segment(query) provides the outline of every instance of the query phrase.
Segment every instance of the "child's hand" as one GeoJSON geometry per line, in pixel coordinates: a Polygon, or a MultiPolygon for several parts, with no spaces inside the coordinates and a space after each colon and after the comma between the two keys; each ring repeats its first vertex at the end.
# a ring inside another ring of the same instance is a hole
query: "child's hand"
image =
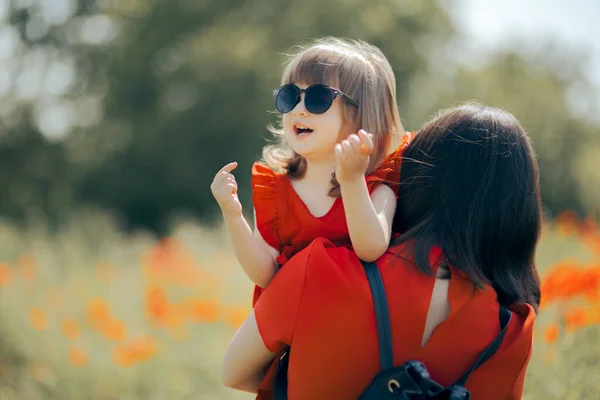
{"type": "Polygon", "coordinates": [[[370,155],[373,150],[373,144],[372,135],[361,129],[358,134],[352,134],[345,140],[335,145],[336,167],[336,178],[339,184],[357,179],[363,179],[370,160],[370,155]]]}
{"type": "Polygon", "coordinates": [[[231,173],[237,166],[237,162],[233,162],[224,166],[216,175],[211,185],[211,189],[212,193],[219,205],[225,217],[235,217],[242,214],[242,206],[237,194],[238,187],[235,178],[231,173]]]}

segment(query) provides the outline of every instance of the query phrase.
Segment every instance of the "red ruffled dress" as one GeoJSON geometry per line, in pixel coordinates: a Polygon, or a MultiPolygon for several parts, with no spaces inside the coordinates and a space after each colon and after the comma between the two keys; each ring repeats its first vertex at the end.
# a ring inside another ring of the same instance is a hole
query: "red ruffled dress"
{"type": "MultiPolygon", "coordinates": [[[[295,191],[287,174],[274,172],[269,167],[255,163],[252,169],[253,202],[255,210],[257,228],[265,241],[271,246],[281,252],[277,260],[284,269],[284,264],[297,253],[306,247],[317,238],[324,237],[338,246],[352,247],[341,197],[337,198],[331,208],[324,216],[316,217],[311,214],[306,205],[295,191]]],[[[400,168],[403,152],[414,136],[414,132],[408,132],[404,135],[401,145],[380,164],[375,170],[365,177],[370,194],[381,183],[387,184],[397,194],[400,175],[400,168]]],[[[278,358],[275,358],[258,390],[257,400],[273,399],[272,386],[278,358]]],[[[258,301],[263,289],[255,285],[253,305],[258,301]]]]}
{"type": "MultiPolygon", "coordinates": [[[[330,209],[324,216],[316,217],[311,214],[306,205],[297,194],[287,174],[274,172],[269,167],[255,162],[252,169],[253,202],[257,227],[264,240],[272,247],[279,250],[280,254],[277,260],[280,266],[284,265],[292,256],[309,245],[313,240],[319,237],[326,238],[338,246],[346,246],[351,247],[351,243],[342,200],[339,196],[330,209]]],[[[375,170],[365,177],[370,194],[380,183],[385,183],[397,193],[400,174],[401,155],[415,133],[407,132],[404,136],[401,145],[380,164],[375,170]]],[[[253,306],[260,296],[262,289],[256,285],[253,300],[253,306]]]]}

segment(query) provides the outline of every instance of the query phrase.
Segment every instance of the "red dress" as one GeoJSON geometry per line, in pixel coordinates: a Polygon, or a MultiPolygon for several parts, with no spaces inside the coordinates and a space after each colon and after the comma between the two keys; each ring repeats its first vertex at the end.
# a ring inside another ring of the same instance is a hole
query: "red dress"
{"type": "MultiPolygon", "coordinates": [[[[280,254],[276,261],[282,266],[294,255],[309,245],[315,239],[322,236],[338,246],[351,247],[351,243],[342,200],[339,196],[330,209],[325,215],[318,217],[312,215],[305,204],[295,191],[287,174],[274,172],[270,168],[256,162],[252,169],[253,202],[255,210],[257,227],[264,240],[272,247],[279,250],[280,254]]],[[[380,164],[375,170],[365,177],[370,194],[380,183],[385,183],[397,193],[400,171],[401,155],[413,136],[413,132],[405,134],[401,145],[380,164]]],[[[253,300],[253,306],[260,296],[262,289],[256,285],[253,300]]]]}
{"type": "MultiPolygon", "coordinates": [[[[306,205],[295,191],[287,174],[274,172],[265,165],[254,163],[252,171],[253,200],[257,228],[265,241],[272,247],[281,251],[277,261],[282,266],[292,257],[319,237],[326,238],[337,246],[352,248],[341,196],[337,198],[331,208],[324,216],[316,217],[311,214],[306,205]]],[[[403,152],[414,136],[414,132],[407,132],[398,148],[383,161],[375,170],[365,177],[370,194],[380,183],[385,183],[397,194],[400,175],[400,168],[403,152]]],[[[259,388],[257,400],[268,400],[273,398],[272,386],[277,364],[276,357],[259,388]]],[[[263,291],[259,286],[255,286],[253,301],[253,307],[263,291]]]]}
{"type": "MultiPolygon", "coordinates": [[[[288,371],[288,396],[290,400],[352,400],[357,398],[380,370],[377,326],[371,291],[366,275],[356,254],[344,247],[337,247],[325,239],[317,239],[293,258],[276,275],[265,290],[254,310],[258,331],[267,349],[274,353],[286,346],[291,347],[288,371]]],[[[434,274],[426,275],[419,270],[410,256],[397,256],[411,247],[409,242],[390,248],[376,263],[382,277],[389,309],[394,365],[400,366],[409,360],[418,360],[426,365],[433,379],[446,386],[456,382],[475,362],[482,352],[496,337],[500,330],[497,294],[490,285],[474,291],[472,281],[460,271],[450,266],[451,275],[448,284],[449,315],[434,331],[423,347],[422,341],[438,266],[444,258],[441,248],[433,247],[428,258],[434,274]]],[[[532,353],[533,329],[536,314],[529,304],[515,304],[510,306],[513,316],[500,347],[492,357],[473,372],[465,385],[474,400],[516,400],[521,398],[528,363],[532,353]]],[[[274,367],[259,388],[259,399],[272,399],[270,390],[273,386],[274,367]]]]}

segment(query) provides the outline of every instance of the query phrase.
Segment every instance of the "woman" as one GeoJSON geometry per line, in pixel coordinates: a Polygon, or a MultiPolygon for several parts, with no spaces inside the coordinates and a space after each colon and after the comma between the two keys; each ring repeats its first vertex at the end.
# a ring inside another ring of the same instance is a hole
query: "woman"
{"type": "MultiPolygon", "coordinates": [[[[517,399],[521,397],[526,369],[531,353],[533,323],[540,299],[539,279],[534,265],[534,255],[541,228],[541,202],[539,192],[539,171],[530,141],[520,124],[512,115],[494,108],[477,105],[465,105],[443,112],[419,131],[404,153],[394,232],[401,232],[377,263],[384,282],[390,313],[395,366],[410,360],[419,360],[426,365],[433,379],[443,385],[452,384],[464,374],[500,331],[499,304],[509,307],[513,315],[501,346],[495,354],[471,375],[466,385],[474,399],[517,399]]],[[[291,346],[288,376],[289,399],[356,399],[379,371],[379,358],[373,302],[367,279],[356,254],[320,238],[288,262],[269,285],[254,310],[233,338],[225,358],[223,376],[226,386],[255,393],[270,361],[285,346],[291,346]]]]}

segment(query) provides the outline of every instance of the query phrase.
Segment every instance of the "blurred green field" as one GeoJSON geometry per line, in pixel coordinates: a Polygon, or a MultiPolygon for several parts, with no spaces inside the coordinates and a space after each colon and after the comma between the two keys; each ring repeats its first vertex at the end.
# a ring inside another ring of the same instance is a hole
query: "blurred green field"
{"type": "MultiPolygon", "coordinates": [[[[194,223],[177,223],[169,239],[160,241],[145,233],[123,236],[110,216],[83,211],[64,230],[50,234],[39,224],[21,230],[5,223],[0,224],[0,400],[75,399],[248,399],[253,397],[224,388],[220,381],[221,360],[229,339],[250,309],[251,287],[231,252],[225,232],[220,227],[204,227],[194,223]]],[[[538,265],[544,281],[544,301],[536,326],[535,353],[531,361],[525,392],[525,399],[597,399],[600,392],[600,269],[600,233],[592,222],[583,223],[566,214],[556,224],[546,226],[538,254],[538,265]]]]}

